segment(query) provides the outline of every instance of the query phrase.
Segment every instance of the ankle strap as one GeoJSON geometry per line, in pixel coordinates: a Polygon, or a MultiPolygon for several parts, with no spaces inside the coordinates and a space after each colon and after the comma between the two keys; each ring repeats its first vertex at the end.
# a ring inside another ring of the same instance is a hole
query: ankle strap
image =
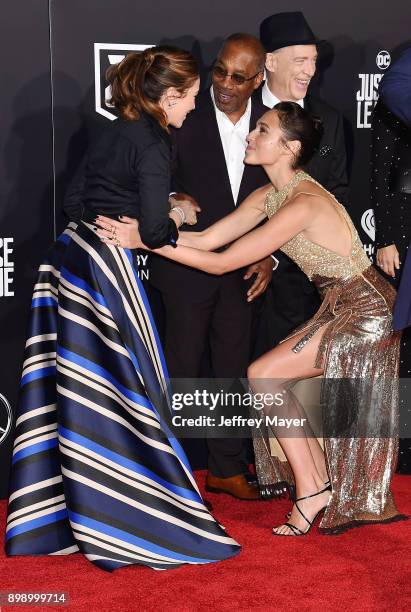
{"type": "Polygon", "coordinates": [[[328,486],[317,492],[313,494],[301,497],[296,499],[295,502],[296,502],[307,499],[312,498],[321,494],[329,490],[329,484],[328,486]]]}

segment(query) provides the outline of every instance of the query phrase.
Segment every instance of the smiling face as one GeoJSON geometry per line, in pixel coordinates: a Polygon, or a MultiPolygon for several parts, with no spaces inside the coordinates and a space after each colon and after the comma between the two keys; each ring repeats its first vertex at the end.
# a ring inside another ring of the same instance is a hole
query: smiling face
{"type": "Polygon", "coordinates": [[[212,80],[215,102],[218,109],[228,115],[238,115],[238,119],[245,111],[248,100],[253,92],[260,84],[263,77],[262,68],[258,55],[251,45],[236,42],[232,42],[224,45],[220,52],[214,65],[226,73],[224,78],[213,72],[212,80]],[[229,75],[233,74],[241,76],[248,80],[241,84],[236,84],[229,75]]]}
{"type": "Polygon", "coordinates": [[[256,128],[247,136],[248,145],[246,150],[244,162],[251,165],[256,165],[269,166],[275,164],[282,159],[292,167],[294,160],[294,156],[298,151],[301,144],[297,141],[284,142],[284,135],[281,129],[278,114],[274,109],[264,114],[257,122],[256,128]]]}
{"type": "Polygon", "coordinates": [[[309,84],[316,71],[316,64],[318,53],[315,45],[296,45],[283,48],[271,53],[267,53],[266,63],[266,67],[268,75],[268,85],[273,94],[278,97],[281,101],[297,101],[303,99],[306,95],[309,84]]]}
{"type": "Polygon", "coordinates": [[[182,94],[173,88],[169,88],[163,96],[161,103],[161,106],[166,114],[167,118],[167,124],[177,128],[181,127],[188,113],[195,108],[195,98],[199,91],[200,81],[199,77],[191,87],[182,94]]]}

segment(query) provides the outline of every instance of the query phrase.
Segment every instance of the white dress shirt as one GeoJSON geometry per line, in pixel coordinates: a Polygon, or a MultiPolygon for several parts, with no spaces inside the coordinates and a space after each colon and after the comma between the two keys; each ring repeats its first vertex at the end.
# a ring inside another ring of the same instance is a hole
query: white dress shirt
{"type": "MultiPolygon", "coordinates": [[[[274,95],[271,91],[268,86],[268,81],[266,80],[263,86],[262,93],[262,100],[263,104],[271,109],[277,104],[282,101],[274,95]]],[[[304,109],[304,100],[303,99],[295,101],[304,109]]]]}
{"type": "Polygon", "coordinates": [[[246,138],[250,130],[251,104],[251,99],[249,99],[244,113],[237,123],[233,124],[226,114],[218,109],[215,103],[213,89],[211,86],[210,91],[215,110],[217,123],[222,144],[234,202],[236,205],[244,169],[244,158],[247,145],[246,138]]]}

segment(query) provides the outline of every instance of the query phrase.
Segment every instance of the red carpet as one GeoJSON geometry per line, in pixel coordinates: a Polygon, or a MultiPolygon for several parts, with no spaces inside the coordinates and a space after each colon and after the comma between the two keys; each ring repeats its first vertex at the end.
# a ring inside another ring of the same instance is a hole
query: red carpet
{"type": "MultiPolygon", "coordinates": [[[[137,566],[122,569],[110,574],[94,567],[79,554],[63,557],[16,557],[7,559],[1,546],[0,567],[0,591],[67,592],[70,598],[69,610],[91,612],[104,611],[183,612],[210,610],[223,611],[256,609],[282,611],[305,610],[312,611],[325,610],[392,611],[400,612],[411,609],[411,520],[392,524],[357,528],[338,536],[322,536],[316,531],[303,538],[276,538],[269,533],[272,526],[282,520],[290,502],[243,502],[209,493],[208,498],[214,505],[214,513],[230,534],[244,546],[241,554],[232,560],[206,566],[187,566],[167,572],[158,572],[137,566]]],[[[396,475],[394,489],[399,510],[411,516],[411,477],[396,475]]],[[[11,607],[2,608],[6,612],[18,612],[22,610],[65,610],[65,607],[11,607]]],[[[1,532],[4,532],[6,501],[0,503],[1,532]]],[[[204,475],[200,472],[197,477],[202,485],[204,475]]]]}

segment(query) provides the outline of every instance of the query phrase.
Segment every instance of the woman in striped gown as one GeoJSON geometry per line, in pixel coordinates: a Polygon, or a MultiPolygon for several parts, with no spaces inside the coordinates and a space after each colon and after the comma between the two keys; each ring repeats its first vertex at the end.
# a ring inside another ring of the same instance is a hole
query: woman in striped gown
{"type": "Polygon", "coordinates": [[[121,117],[106,128],[88,152],[81,177],[68,194],[68,205],[81,201],[83,210],[79,222],[71,222],[50,250],[40,269],[34,292],[24,362],[14,444],[6,539],[7,555],[53,555],[80,552],[100,568],[110,571],[129,564],[141,564],[157,569],[168,569],[184,564],[203,564],[228,558],[240,552],[238,547],[206,509],[181,446],[168,430],[169,394],[167,370],[152,317],[130,250],[100,242],[93,220],[100,213],[113,220],[121,215],[138,219],[146,243],[153,247],[176,243],[181,222],[195,223],[195,212],[182,206],[169,210],[170,148],[168,124],[179,128],[192,108],[199,86],[198,69],[190,53],[170,47],[158,47],[128,56],[110,71],[113,101],[121,117]]]}

